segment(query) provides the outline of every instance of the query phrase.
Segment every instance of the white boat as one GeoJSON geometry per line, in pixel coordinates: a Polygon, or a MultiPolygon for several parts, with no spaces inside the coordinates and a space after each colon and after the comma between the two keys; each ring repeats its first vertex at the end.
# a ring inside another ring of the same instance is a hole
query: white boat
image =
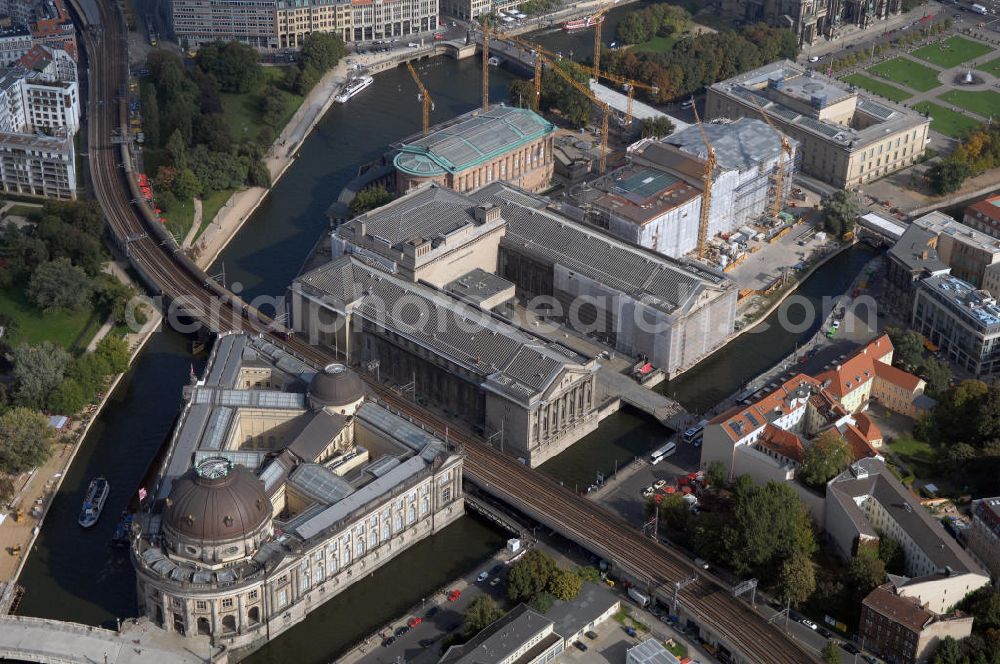
{"type": "Polygon", "coordinates": [[[92,527],[98,520],[102,511],[110,489],[108,482],[104,477],[99,477],[92,480],[88,486],[78,521],[79,525],[86,528],[92,527]]]}
{"type": "Polygon", "coordinates": [[[374,81],[373,77],[369,75],[362,75],[348,80],[342,87],[340,91],[335,97],[335,101],[339,103],[345,103],[354,96],[370,86],[374,81]]]}

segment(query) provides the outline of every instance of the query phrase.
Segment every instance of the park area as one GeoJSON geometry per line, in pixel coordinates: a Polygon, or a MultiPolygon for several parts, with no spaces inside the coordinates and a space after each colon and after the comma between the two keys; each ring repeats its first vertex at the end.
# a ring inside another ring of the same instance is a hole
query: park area
{"type": "Polygon", "coordinates": [[[895,102],[900,102],[910,98],[912,94],[892,85],[865,75],[858,73],[845,76],[843,80],[848,83],[895,102]]]}
{"type": "Polygon", "coordinates": [[[953,138],[958,138],[979,125],[980,123],[964,114],[931,102],[924,101],[913,105],[914,110],[928,114],[932,120],[930,126],[932,130],[953,138]]]}
{"type": "Polygon", "coordinates": [[[657,53],[666,53],[670,51],[677,42],[676,38],[669,36],[656,36],[651,39],[643,43],[637,44],[632,47],[632,51],[641,51],[657,53]]]}
{"type": "Polygon", "coordinates": [[[997,58],[977,66],[975,68],[996,77],[1000,77],[1000,58],[997,58]]]}
{"type": "Polygon", "coordinates": [[[0,312],[10,317],[17,330],[7,341],[12,347],[23,341],[38,343],[42,341],[50,341],[70,351],[80,350],[86,347],[97,331],[100,322],[93,310],[89,307],[76,311],[42,311],[34,303],[29,300],[22,284],[17,284],[0,290],[0,312]]]}
{"type": "Polygon", "coordinates": [[[945,69],[951,68],[973,59],[981,57],[991,52],[992,48],[984,44],[957,35],[936,43],[925,46],[913,52],[914,56],[945,69]]]}
{"type": "Polygon", "coordinates": [[[1000,93],[989,90],[979,91],[951,90],[939,96],[939,99],[977,114],[985,118],[989,118],[1000,113],[1000,93]]]}
{"type": "Polygon", "coordinates": [[[872,67],[868,71],[888,80],[901,84],[918,91],[925,92],[941,85],[937,77],[939,71],[921,63],[902,57],[897,57],[872,67]]]}

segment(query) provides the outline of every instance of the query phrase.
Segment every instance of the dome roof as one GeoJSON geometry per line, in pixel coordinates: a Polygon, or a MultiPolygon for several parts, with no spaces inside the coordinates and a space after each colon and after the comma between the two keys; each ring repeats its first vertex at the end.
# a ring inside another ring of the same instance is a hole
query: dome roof
{"type": "Polygon", "coordinates": [[[186,539],[202,542],[225,542],[244,538],[254,533],[270,519],[272,506],[266,495],[263,482],[244,466],[232,464],[225,458],[212,458],[204,461],[174,482],[164,510],[164,524],[167,529],[186,539]]]}
{"type": "Polygon", "coordinates": [[[335,363],[326,366],[323,371],[316,374],[309,387],[309,397],[314,404],[320,406],[344,406],[354,403],[364,397],[364,387],[360,378],[343,364],[335,363]]]}

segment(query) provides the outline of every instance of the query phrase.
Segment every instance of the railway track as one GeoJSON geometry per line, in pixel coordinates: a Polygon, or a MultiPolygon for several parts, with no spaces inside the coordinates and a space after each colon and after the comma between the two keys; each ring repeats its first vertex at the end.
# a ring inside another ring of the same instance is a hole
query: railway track
{"type": "MultiPolygon", "coordinates": [[[[91,172],[96,195],[117,243],[150,288],[173,306],[178,306],[219,333],[236,329],[271,336],[275,343],[320,367],[335,359],[332,354],[295,336],[275,333],[267,317],[248,318],[245,304],[208,277],[180,252],[139,194],[127,148],[111,137],[128,132],[127,91],[129,72],[127,37],[119,8],[109,0],[97,0],[102,29],[84,31],[84,45],[90,61],[88,129],[91,172]]],[[[560,486],[547,477],[499,453],[471,433],[463,431],[378,384],[370,383],[372,391],[386,404],[439,434],[447,429],[450,440],[464,447],[466,476],[475,483],[600,554],[647,579],[651,588],[672,591],[674,583],[692,575],[696,570],[681,555],[645,537],[618,516],[560,486]]],[[[705,626],[716,633],[745,661],[763,664],[801,664],[817,660],[761,617],[717,582],[702,575],[679,593],[679,603],[705,626]]],[[[77,5],[76,14],[86,23],[85,15],[77,5]]]]}

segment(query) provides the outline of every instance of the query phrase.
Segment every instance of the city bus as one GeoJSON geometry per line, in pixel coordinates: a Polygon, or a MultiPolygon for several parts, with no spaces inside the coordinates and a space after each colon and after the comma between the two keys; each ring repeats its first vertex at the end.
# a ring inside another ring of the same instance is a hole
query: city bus
{"type": "Polygon", "coordinates": [[[664,458],[672,455],[676,450],[676,444],[671,441],[653,451],[650,455],[650,464],[655,465],[658,463],[664,458]]]}

